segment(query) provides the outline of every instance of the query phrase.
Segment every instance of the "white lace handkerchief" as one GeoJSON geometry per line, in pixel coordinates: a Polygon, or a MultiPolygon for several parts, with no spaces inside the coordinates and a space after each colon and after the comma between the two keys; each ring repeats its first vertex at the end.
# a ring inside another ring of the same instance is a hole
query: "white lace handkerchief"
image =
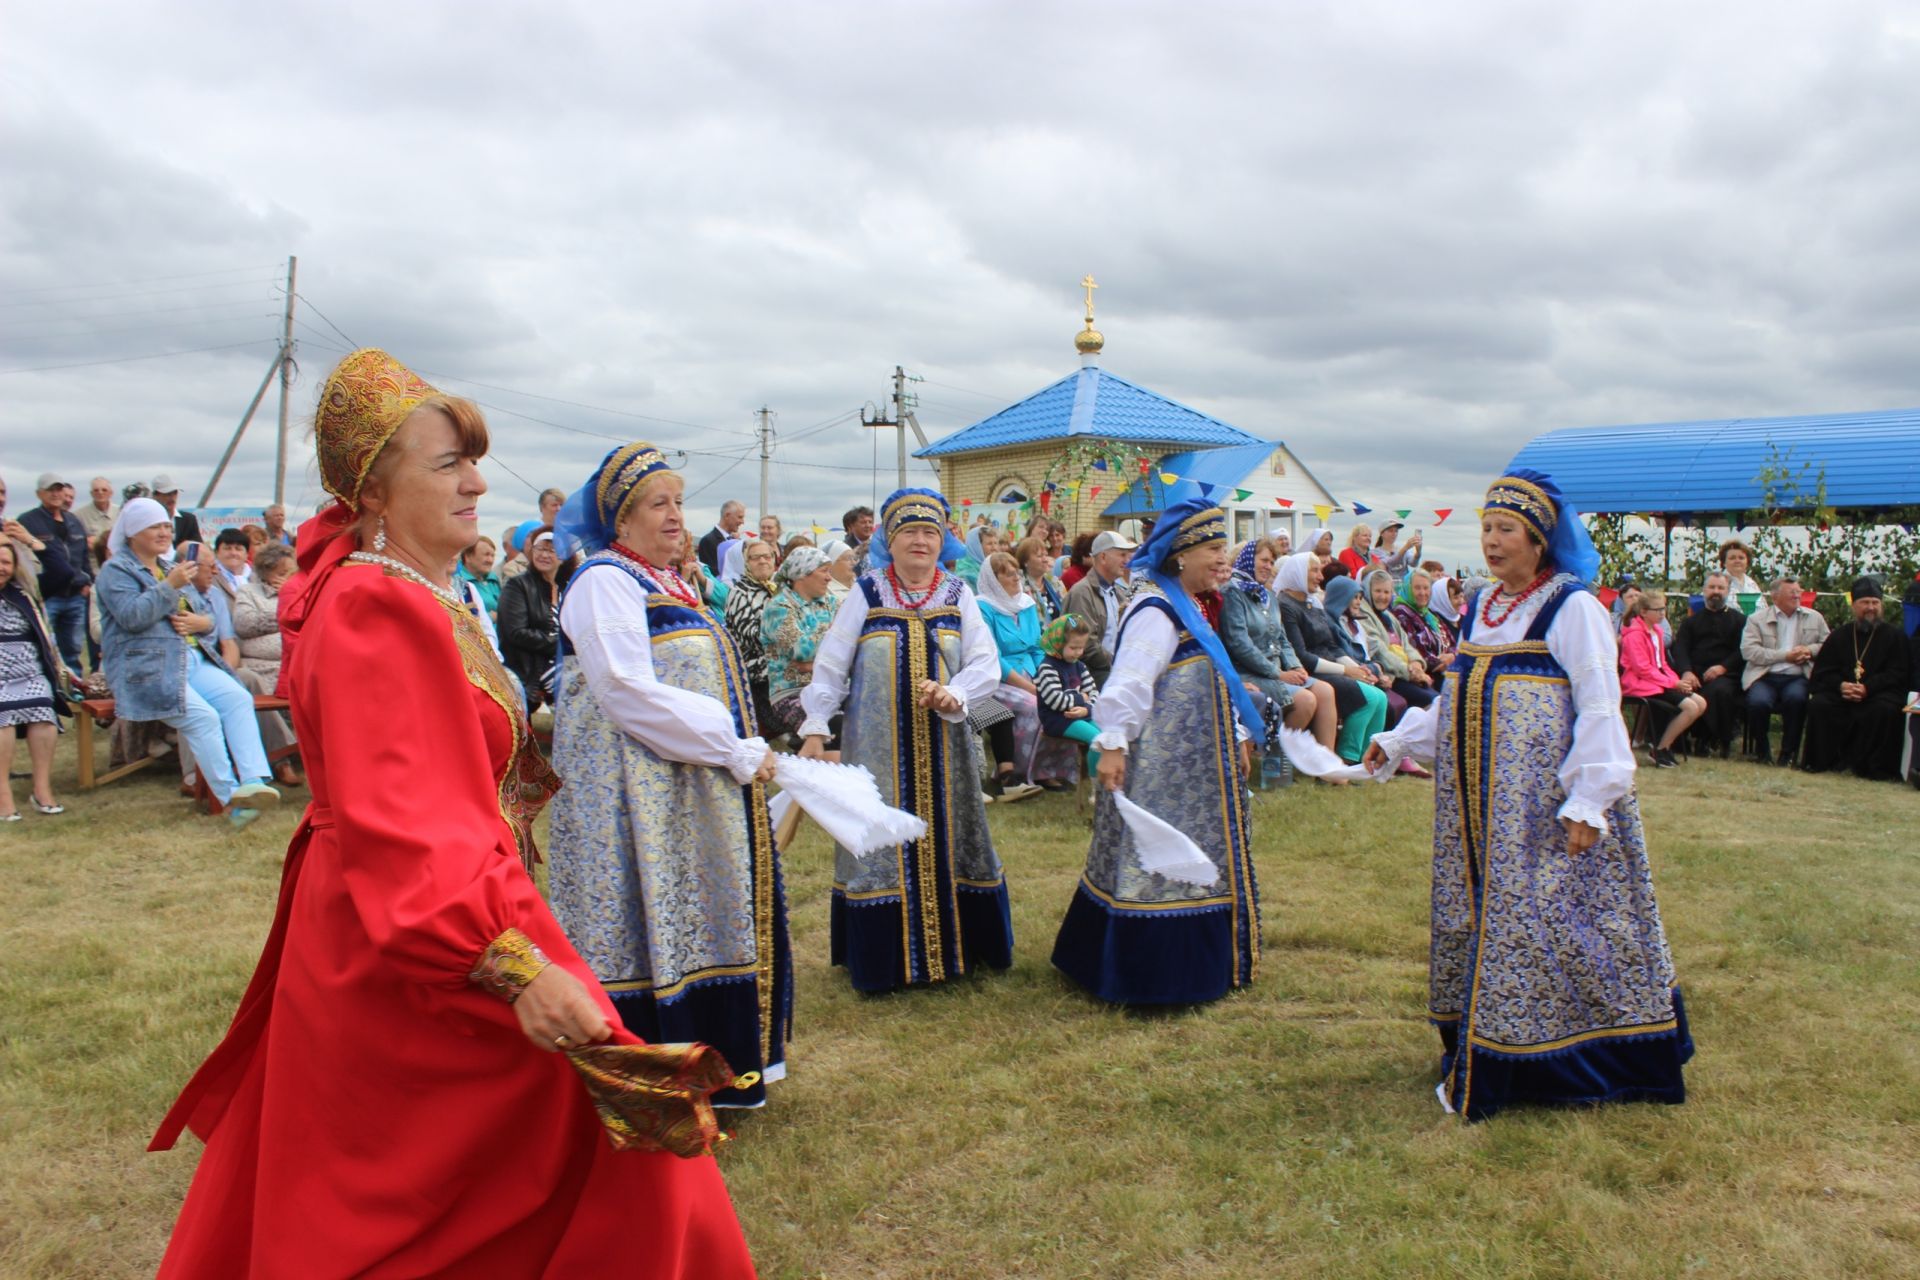
{"type": "Polygon", "coordinates": [[[1136,852],[1142,869],[1171,879],[1208,888],[1218,883],[1219,871],[1204,852],[1183,832],[1131,801],[1123,792],[1113,791],[1112,796],[1117,809],[1133,835],[1136,852]]]}
{"type": "Polygon", "coordinates": [[[783,790],[768,803],[776,825],[790,804],[796,804],[820,825],[836,843],[856,856],[923,837],[927,828],[923,819],[884,803],[872,774],[863,766],[845,765],[784,754],[776,756],[774,778],[783,790]]]}

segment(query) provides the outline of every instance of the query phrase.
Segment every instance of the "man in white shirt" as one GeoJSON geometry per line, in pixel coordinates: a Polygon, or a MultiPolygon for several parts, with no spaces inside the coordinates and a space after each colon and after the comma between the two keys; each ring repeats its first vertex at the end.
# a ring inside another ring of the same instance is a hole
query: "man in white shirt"
{"type": "Polygon", "coordinates": [[[1769,754],[1767,732],[1770,718],[1777,710],[1783,722],[1779,764],[1790,766],[1798,756],[1809,696],[1809,677],[1813,659],[1830,631],[1824,616],[1801,605],[1801,590],[1796,577],[1779,577],[1771,584],[1769,601],[1759,606],[1747,622],[1741,637],[1741,653],[1746,664],[1742,678],[1746,693],[1749,737],[1754,744],[1753,758],[1761,764],[1775,763],[1769,754]]]}
{"type": "Polygon", "coordinates": [[[1095,537],[1092,547],[1089,572],[1068,592],[1064,608],[1088,622],[1091,632],[1083,660],[1098,683],[1104,685],[1111,670],[1113,640],[1117,635],[1120,618],[1130,594],[1127,589],[1127,561],[1138,545],[1118,532],[1104,531],[1095,537]]]}

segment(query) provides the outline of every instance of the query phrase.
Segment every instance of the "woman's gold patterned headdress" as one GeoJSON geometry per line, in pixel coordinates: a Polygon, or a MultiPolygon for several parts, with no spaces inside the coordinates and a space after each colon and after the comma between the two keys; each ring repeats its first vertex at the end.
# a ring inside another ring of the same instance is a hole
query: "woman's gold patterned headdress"
{"type": "Polygon", "coordinates": [[[1550,544],[1559,518],[1558,503],[1539,485],[1525,478],[1507,475],[1495,481],[1486,493],[1483,511],[1498,510],[1516,516],[1529,526],[1543,547],[1550,544]]]}
{"type": "Polygon", "coordinates": [[[333,371],[322,390],[315,418],[315,439],[323,488],[347,506],[357,510],[364,481],[376,458],[406,418],[424,402],[440,393],[384,351],[367,347],[347,355],[333,371]]]}

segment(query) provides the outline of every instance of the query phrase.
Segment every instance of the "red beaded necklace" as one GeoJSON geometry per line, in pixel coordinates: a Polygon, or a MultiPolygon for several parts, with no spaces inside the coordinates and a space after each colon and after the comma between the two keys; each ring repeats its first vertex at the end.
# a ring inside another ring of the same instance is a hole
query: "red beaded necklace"
{"type": "Polygon", "coordinates": [[[896,573],[893,565],[889,564],[886,568],[887,577],[892,589],[904,609],[916,610],[929,600],[942,583],[944,576],[943,571],[936,567],[932,581],[925,591],[916,597],[911,595],[896,573]]]}
{"type": "Polygon", "coordinates": [[[696,609],[700,607],[700,598],[678,573],[672,569],[654,565],[648,558],[618,542],[610,543],[611,550],[649,570],[666,593],[696,609]]]}
{"type": "Polygon", "coordinates": [[[1498,627],[1511,617],[1524,602],[1539,591],[1552,577],[1552,571],[1543,569],[1529,585],[1518,594],[1510,597],[1510,602],[1504,612],[1497,619],[1493,614],[1493,607],[1505,594],[1505,587],[1497,587],[1488,593],[1480,615],[1487,627],[1498,627]]]}

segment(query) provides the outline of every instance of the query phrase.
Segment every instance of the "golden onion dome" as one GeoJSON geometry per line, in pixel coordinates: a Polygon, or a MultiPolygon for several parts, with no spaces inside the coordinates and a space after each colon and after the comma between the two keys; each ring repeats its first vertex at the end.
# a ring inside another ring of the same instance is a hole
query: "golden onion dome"
{"type": "Polygon", "coordinates": [[[1104,344],[1104,336],[1089,323],[1075,338],[1075,348],[1081,355],[1094,355],[1100,353],[1104,344]]]}

